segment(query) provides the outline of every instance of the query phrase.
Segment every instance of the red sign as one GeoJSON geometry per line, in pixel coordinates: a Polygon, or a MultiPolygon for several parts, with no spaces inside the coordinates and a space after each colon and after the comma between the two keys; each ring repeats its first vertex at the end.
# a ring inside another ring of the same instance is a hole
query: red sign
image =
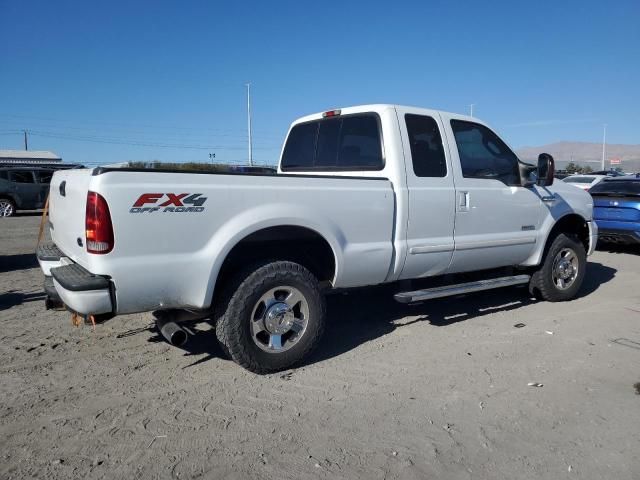
{"type": "Polygon", "coordinates": [[[610,164],[613,165],[621,164],[621,159],[618,157],[614,158],[611,158],[610,160],[610,164]]]}

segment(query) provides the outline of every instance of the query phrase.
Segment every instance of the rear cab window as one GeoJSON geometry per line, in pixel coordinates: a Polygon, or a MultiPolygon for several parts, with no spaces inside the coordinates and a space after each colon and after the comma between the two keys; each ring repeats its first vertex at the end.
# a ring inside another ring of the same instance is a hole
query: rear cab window
{"type": "Polygon", "coordinates": [[[291,130],[282,155],[281,170],[286,171],[315,170],[320,171],[371,171],[382,170],[384,166],[380,121],[378,115],[373,113],[358,114],[339,116],[297,124],[291,130]]]}
{"type": "Polygon", "coordinates": [[[590,189],[589,193],[593,195],[614,196],[625,196],[640,197],[640,180],[605,180],[597,184],[590,189]]]}

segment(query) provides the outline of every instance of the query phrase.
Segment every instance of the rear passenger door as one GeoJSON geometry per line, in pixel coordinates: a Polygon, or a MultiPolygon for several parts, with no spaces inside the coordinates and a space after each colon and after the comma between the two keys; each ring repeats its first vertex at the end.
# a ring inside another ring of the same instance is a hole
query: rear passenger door
{"type": "Polygon", "coordinates": [[[404,267],[400,279],[417,278],[445,273],[450,263],[454,249],[455,193],[448,148],[443,140],[441,120],[437,112],[422,110],[417,114],[413,111],[397,107],[397,113],[400,124],[404,151],[409,203],[407,234],[407,254],[404,267]]]}
{"type": "Polygon", "coordinates": [[[12,184],[11,188],[14,193],[14,197],[18,208],[23,209],[32,209],[39,208],[40,188],[36,183],[33,171],[27,170],[13,170],[9,172],[9,179],[12,184]]]}

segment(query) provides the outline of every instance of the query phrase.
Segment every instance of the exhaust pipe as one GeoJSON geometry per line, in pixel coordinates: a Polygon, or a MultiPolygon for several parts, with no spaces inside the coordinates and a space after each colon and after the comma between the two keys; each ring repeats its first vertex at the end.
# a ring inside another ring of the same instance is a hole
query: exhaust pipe
{"type": "Polygon", "coordinates": [[[186,331],[168,317],[163,316],[156,319],[156,326],[158,330],[168,343],[174,346],[181,347],[188,341],[188,335],[186,331]]]}

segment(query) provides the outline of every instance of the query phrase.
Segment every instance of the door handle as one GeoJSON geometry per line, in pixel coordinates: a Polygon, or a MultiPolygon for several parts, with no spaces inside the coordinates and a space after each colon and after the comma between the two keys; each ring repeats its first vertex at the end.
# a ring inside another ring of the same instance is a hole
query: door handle
{"type": "Polygon", "coordinates": [[[460,191],[459,193],[458,191],[458,211],[465,212],[465,211],[469,211],[469,192],[464,191],[460,191]]]}

